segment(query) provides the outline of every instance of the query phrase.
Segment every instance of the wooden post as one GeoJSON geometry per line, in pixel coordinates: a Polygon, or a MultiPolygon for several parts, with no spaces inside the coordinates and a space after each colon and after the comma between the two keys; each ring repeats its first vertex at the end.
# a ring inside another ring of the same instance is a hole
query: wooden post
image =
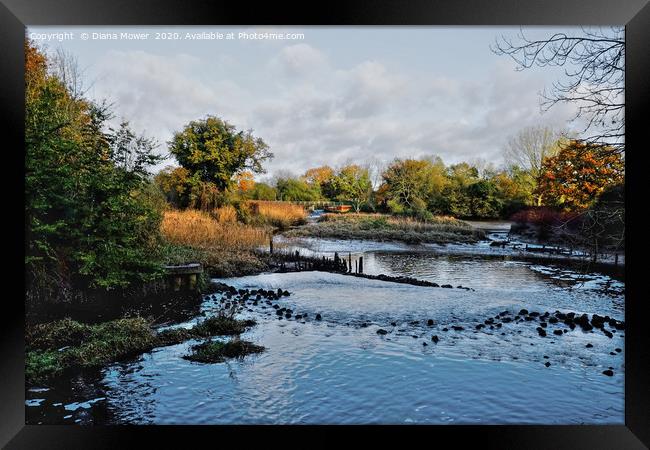
{"type": "Polygon", "coordinates": [[[194,290],[196,289],[197,279],[197,275],[195,274],[191,274],[189,275],[188,286],[190,290],[194,290]]]}
{"type": "Polygon", "coordinates": [[[615,253],[614,264],[616,268],[618,265],[618,253],[615,253]]]}
{"type": "Polygon", "coordinates": [[[352,270],[351,255],[351,251],[349,254],[348,261],[349,265],[348,263],[348,270],[351,274],[352,270]]]}
{"type": "Polygon", "coordinates": [[[174,291],[179,291],[182,283],[182,279],[180,275],[178,275],[174,277],[174,291]]]}
{"type": "Polygon", "coordinates": [[[269,243],[270,247],[270,254],[273,254],[273,237],[271,234],[269,243]]]}
{"type": "Polygon", "coordinates": [[[363,274],[363,257],[360,257],[359,260],[359,273],[363,274]]]}
{"type": "Polygon", "coordinates": [[[355,260],[355,273],[358,273],[358,262],[359,261],[355,260]]]}

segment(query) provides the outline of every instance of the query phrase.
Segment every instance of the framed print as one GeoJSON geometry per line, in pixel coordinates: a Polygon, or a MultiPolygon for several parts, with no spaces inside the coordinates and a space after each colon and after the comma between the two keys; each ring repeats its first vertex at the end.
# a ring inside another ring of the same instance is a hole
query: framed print
{"type": "Polygon", "coordinates": [[[172,0],[129,4],[69,0],[54,3],[5,1],[2,7],[3,67],[2,112],[6,130],[6,190],[17,214],[25,214],[24,228],[12,228],[10,267],[23,275],[6,275],[5,285],[24,297],[9,296],[2,346],[5,351],[1,442],[9,448],[95,448],[133,444],[135,437],[182,444],[194,436],[298,436],[302,440],[341,431],[366,431],[383,439],[394,434],[499,448],[643,448],[648,445],[647,327],[642,274],[643,210],[642,113],[648,99],[647,2],[514,2],[333,2],[316,12],[296,6],[184,3],[172,0]]]}

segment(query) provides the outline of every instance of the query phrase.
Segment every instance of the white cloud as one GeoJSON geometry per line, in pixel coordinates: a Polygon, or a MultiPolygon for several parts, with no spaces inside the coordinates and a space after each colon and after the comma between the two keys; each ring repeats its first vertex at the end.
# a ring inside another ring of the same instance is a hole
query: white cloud
{"type": "Polygon", "coordinates": [[[264,139],[275,154],[275,159],[267,164],[270,171],[287,170],[300,174],[310,167],[324,164],[337,165],[349,161],[363,162],[372,157],[386,161],[399,157],[419,157],[436,153],[449,163],[480,158],[499,163],[501,148],[510,136],[526,126],[542,123],[563,126],[575,111],[570,105],[561,105],[545,115],[540,115],[538,91],[544,87],[544,80],[535,73],[513,72],[507,64],[498,63],[466,80],[363,58],[345,66],[311,44],[300,43],[273,47],[274,52],[250,65],[238,64],[234,54],[220,53],[215,55],[216,64],[182,53],[171,57],[143,51],[111,51],[102,58],[96,69],[102,75],[95,85],[95,96],[113,99],[119,115],[129,119],[138,130],[145,130],[164,144],[174,132],[191,120],[214,114],[226,119],[240,129],[253,128],[256,135],[264,139]],[[258,71],[258,77],[243,76],[258,71]]]}

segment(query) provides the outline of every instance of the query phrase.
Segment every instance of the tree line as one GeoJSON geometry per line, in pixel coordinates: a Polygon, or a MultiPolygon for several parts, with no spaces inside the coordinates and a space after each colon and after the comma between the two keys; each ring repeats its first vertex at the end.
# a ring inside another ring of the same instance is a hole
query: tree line
{"type": "Polygon", "coordinates": [[[605,146],[587,143],[568,137],[566,133],[545,127],[526,128],[509,140],[504,149],[505,165],[501,168],[482,162],[445,165],[440,157],[398,158],[383,167],[367,164],[347,164],[335,168],[328,165],[311,168],[299,176],[283,172],[266,181],[255,182],[255,175],[264,173],[263,162],[273,157],[263,140],[253,136],[251,131],[239,132],[231,124],[217,117],[209,117],[189,123],[173,136],[169,149],[179,162],[180,167],[167,167],[156,176],[155,181],[171,204],[179,208],[196,208],[209,210],[225,203],[236,203],[247,200],[311,201],[323,200],[348,202],[355,211],[380,212],[409,216],[425,220],[437,215],[484,219],[505,218],[526,207],[545,206],[571,211],[588,208],[604,190],[623,183],[624,163],[621,155],[605,146]]]}

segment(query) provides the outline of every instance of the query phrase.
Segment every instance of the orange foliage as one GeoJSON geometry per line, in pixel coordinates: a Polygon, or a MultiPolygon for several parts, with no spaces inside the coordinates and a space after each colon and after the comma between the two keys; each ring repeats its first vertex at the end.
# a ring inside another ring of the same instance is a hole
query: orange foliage
{"type": "Polygon", "coordinates": [[[247,171],[237,174],[236,179],[237,185],[240,191],[245,192],[249,191],[253,189],[255,185],[254,177],[253,173],[249,171],[247,171]]]}
{"type": "Polygon", "coordinates": [[[305,173],[303,177],[308,183],[316,185],[320,185],[329,180],[334,176],[334,171],[331,167],[327,166],[322,166],[320,167],[308,169],[305,173]]]}
{"type": "Polygon", "coordinates": [[[548,206],[559,206],[567,210],[573,210],[587,208],[606,188],[621,184],[624,180],[624,162],[622,156],[610,148],[576,141],[572,141],[555,156],[546,158],[543,162],[537,186],[536,193],[543,196],[544,204],[548,206]]]}

